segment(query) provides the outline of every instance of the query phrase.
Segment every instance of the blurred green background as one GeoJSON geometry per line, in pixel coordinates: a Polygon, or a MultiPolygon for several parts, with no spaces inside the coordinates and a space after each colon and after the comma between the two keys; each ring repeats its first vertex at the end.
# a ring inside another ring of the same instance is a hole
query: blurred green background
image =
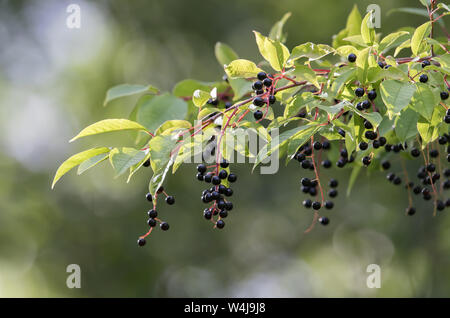
{"type": "MultiPolygon", "coordinates": [[[[88,147],[111,143],[129,145],[130,136],[101,137],[67,143],[81,128],[102,118],[127,117],[136,99],[123,99],[106,108],[101,106],[107,88],[120,83],[149,83],[167,91],[185,77],[211,81],[221,79],[222,71],[214,56],[215,41],[228,42],[243,58],[260,60],[251,30],[255,29],[267,34],[272,24],[288,11],[293,14],[286,26],[289,47],[306,42],[331,43],[331,36],[344,27],[346,18],[355,1],[307,1],[289,0],[267,1],[170,0],[162,1],[9,1],[1,0],[0,5],[0,227],[0,295],[4,297],[225,297],[395,297],[450,296],[450,217],[443,215],[433,218],[431,205],[416,204],[418,212],[414,217],[406,217],[407,196],[403,188],[386,184],[383,173],[370,176],[361,175],[350,198],[344,196],[347,171],[331,171],[340,181],[340,195],[333,210],[326,213],[332,221],[328,227],[317,226],[309,235],[302,234],[312,220],[312,212],[303,208],[299,182],[303,171],[293,162],[276,175],[251,174],[248,165],[235,165],[240,180],[235,184],[234,207],[223,231],[214,230],[202,217],[203,205],[199,200],[202,184],[195,180],[195,165],[186,165],[167,181],[166,189],[178,200],[174,206],[160,205],[160,215],[172,225],[168,232],[154,231],[143,249],[137,247],[136,238],[147,231],[146,214],[149,206],[144,197],[151,171],[143,169],[126,185],[125,177],[114,179],[112,169],[105,164],[78,177],[74,171],[64,177],[52,192],[50,185],[56,168],[67,157],[88,147]],[[70,2],[81,6],[81,29],[68,29],[65,24],[67,6],[70,2]],[[81,289],[66,288],[66,266],[79,263],[82,272],[81,289]],[[381,289],[368,289],[366,267],[371,263],[381,265],[381,289]]],[[[418,1],[402,0],[356,1],[362,14],[370,3],[381,6],[381,32],[385,34],[403,26],[417,26],[425,21],[422,17],[399,13],[386,16],[393,7],[420,6],[418,1]]]]}

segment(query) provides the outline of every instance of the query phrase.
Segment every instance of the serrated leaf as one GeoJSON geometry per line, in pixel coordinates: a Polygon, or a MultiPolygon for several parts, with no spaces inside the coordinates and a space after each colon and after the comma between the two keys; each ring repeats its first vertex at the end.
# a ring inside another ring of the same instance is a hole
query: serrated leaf
{"type": "Polygon", "coordinates": [[[273,40],[267,37],[262,35],[258,31],[253,31],[256,39],[257,45],[261,54],[267,62],[268,61],[272,68],[277,71],[281,71],[287,66],[286,64],[289,57],[290,53],[288,49],[285,45],[278,41],[273,40]]]}
{"type": "Polygon", "coordinates": [[[52,184],[51,188],[53,189],[58,180],[65,174],[73,168],[77,166],[83,162],[91,158],[100,154],[106,153],[110,151],[110,149],[105,147],[100,148],[95,148],[84,151],[74,155],[69,158],[60,165],[55,174],[52,184]]]}
{"type": "Polygon", "coordinates": [[[417,87],[414,84],[402,82],[395,80],[386,80],[381,83],[380,87],[380,91],[382,99],[385,104],[388,111],[389,118],[392,119],[394,115],[399,114],[401,110],[409,104],[412,97],[417,87]]]}
{"type": "Polygon", "coordinates": [[[148,131],[154,131],[167,120],[184,120],[187,114],[187,102],[168,93],[160,95],[148,100],[144,95],[139,101],[140,106],[136,117],[138,122],[147,128],[148,131]]]}
{"type": "Polygon", "coordinates": [[[145,93],[145,92],[157,94],[159,90],[151,85],[142,85],[126,84],[122,84],[113,87],[108,90],[103,104],[105,106],[110,102],[116,99],[137,94],[145,93]]]}
{"type": "Polygon", "coordinates": [[[106,119],[95,123],[85,128],[76,136],[70,140],[70,142],[83,137],[99,134],[103,133],[112,132],[127,130],[137,130],[146,131],[145,127],[138,123],[127,119],[106,119]]]}
{"type": "Polygon", "coordinates": [[[243,59],[239,59],[233,61],[227,65],[226,64],[225,70],[229,78],[244,78],[255,77],[258,73],[262,71],[261,69],[257,67],[255,63],[248,60],[243,59]]]}
{"type": "Polygon", "coordinates": [[[425,38],[429,36],[431,29],[431,24],[430,22],[426,22],[417,28],[413,35],[411,39],[411,49],[414,55],[416,56],[423,52],[427,46],[425,41],[424,40],[425,38]]]}

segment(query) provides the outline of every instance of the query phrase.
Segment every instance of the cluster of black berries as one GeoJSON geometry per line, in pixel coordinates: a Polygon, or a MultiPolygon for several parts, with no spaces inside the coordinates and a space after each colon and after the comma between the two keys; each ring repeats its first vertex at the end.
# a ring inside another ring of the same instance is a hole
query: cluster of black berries
{"type": "MultiPolygon", "coordinates": [[[[149,218],[148,217],[147,223],[150,228],[154,228],[159,222],[160,226],[160,230],[166,231],[170,228],[168,223],[163,221],[158,218],[158,213],[155,208],[157,206],[154,204],[153,208],[148,211],[147,213],[149,218]]],[[[164,187],[161,186],[157,191],[155,198],[156,199],[158,195],[164,194],[166,196],[165,201],[168,205],[172,205],[176,202],[174,196],[168,195],[164,192],[164,187]]],[[[146,243],[145,237],[151,232],[148,232],[147,235],[143,236],[140,237],[137,242],[139,246],[144,246],[146,243]]],[[[147,193],[146,196],[147,201],[151,202],[155,201],[154,200],[153,196],[149,193],[147,193]]]]}
{"type": "MultiPolygon", "coordinates": [[[[372,102],[375,98],[376,100],[377,95],[376,91],[372,89],[367,92],[367,99],[357,103],[356,108],[360,111],[366,110],[370,108],[371,104],[371,100],[372,102]]],[[[366,92],[365,92],[364,88],[360,87],[357,87],[354,92],[356,96],[360,98],[363,97],[366,92]]]]}
{"type": "MultiPolygon", "coordinates": [[[[441,175],[437,170],[436,164],[431,161],[435,160],[439,160],[439,149],[432,149],[427,153],[430,160],[426,165],[419,168],[416,176],[418,180],[418,184],[414,184],[414,182],[410,181],[406,183],[405,188],[416,195],[421,195],[424,201],[428,201],[432,199],[434,191],[438,195],[438,190],[441,189],[446,190],[450,189],[450,169],[445,169],[443,172],[444,177],[441,177],[441,175]],[[440,188],[436,183],[441,182],[440,188]]],[[[450,206],[450,199],[442,200],[436,198],[436,210],[441,211],[450,206]]],[[[401,178],[392,172],[387,174],[387,180],[396,185],[402,184],[401,178]]],[[[440,145],[445,146],[450,142],[450,135],[439,136],[438,142],[440,145]]],[[[414,158],[420,157],[421,152],[418,148],[413,147],[410,152],[411,156],[414,158]]],[[[405,212],[409,215],[415,215],[416,210],[413,206],[409,206],[405,212]]],[[[396,152],[406,149],[406,143],[404,148],[403,145],[397,145],[396,152]]],[[[390,168],[390,164],[383,162],[382,165],[386,170],[390,168]]],[[[450,150],[450,146],[447,146],[446,150],[448,159],[450,150]]],[[[426,153],[422,154],[426,158],[426,153]]],[[[393,149],[394,145],[390,148],[393,149]]]]}
{"type": "Polygon", "coordinates": [[[206,189],[202,192],[201,201],[204,203],[213,203],[210,207],[205,209],[203,213],[204,218],[208,220],[212,220],[215,224],[215,227],[221,229],[226,225],[223,219],[227,217],[229,212],[233,209],[233,205],[231,201],[229,201],[224,197],[230,197],[234,194],[231,188],[221,184],[224,179],[228,180],[231,184],[237,180],[237,175],[233,173],[229,173],[224,169],[228,168],[229,164],[227,160],[223,159],[220,164],[221,171],[216,167],[215,171],[207,172],[208,168],[205,164],[200,164],[196,167],[198,172],[196,178],[200,181],[213,184],[212,188],[206,189]],[[214,222],[214,216],[218,216],[217,220],[214,222]]]}
{"type": "MultiPolygon", "coordinates": [[[[327,209],[332,209],[335,205],[330,199],[323,202],[317,199],[320,189],[318,191],[319,181],[315,176],[312,178],[304,177],[300,180],[302,192],[309,195],[316,200],[306,199],[302,203],[305,208],[312,208],[317,211],[321,209],[322,205],[327,209]]],[[[330,149],[330,144],[328,141],[320,142],[316,141],[310,145],[304,145],[300,147],[294,156],[295,160],[299,161],[303,169],[315,170],[315,162],[313,162],[314,158],[312,157],[313,151],[321,151],[330,149]]],[[[331,179],[329,183],[330,190],[328,193],[329,197],[337,197],[337,192],[336,188],[338,184],[338,180],[331,179]]],[[[331,160],[326,159],[321,162],[321,165],[325,168],[331,168],[331,160]]],[[[324,225],[329,224],[329,218],[323,216],[319,218],[319,222],[324,225]]]]}
{"type": "MultiPolygon", "coordinates": [[[[276,97],[274,95],[273,76],[264,72],[259,72],[257,75],[258,80],[253,83],[252,88],[256,96],[254,97],[253,102],[254,106],[260,107],[268,103],[273,105],[276,101],[276,97]]],[[[263,113],[261,110],[257,110],[253,113],[255,120],[261,120],[263,117],[263,113]]]]}

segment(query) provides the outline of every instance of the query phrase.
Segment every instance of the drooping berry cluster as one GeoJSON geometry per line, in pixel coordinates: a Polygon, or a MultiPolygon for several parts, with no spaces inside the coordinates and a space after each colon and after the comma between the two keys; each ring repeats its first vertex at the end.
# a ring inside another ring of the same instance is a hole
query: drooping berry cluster
{"type": "MultiPolygon", "coordinates": [[[[323,187],[320,183],[319,174],[319,170],[316,163],[316,159],[314,153],[319,151],[321,156],[323,150],[329,150],[331,146],[330,142],[326,141],[320,142],[316,141],[309,145],[305,145],[300,147],[294,156],[294,159],[298,161],[303,169],[308,170],[312,170],[314,174],[313,178],[305,177],[301,178],[300,182],[301,184],[301,191],[306,194],[311,196],[313,200],[309,199],[305,199],[302,203],[305,208],[311,208],[317,211],[324,207],[331,210],[334,206],[334,202],[330,200],[325,200],[325,197],[323,187]],[[320,195],[321,199],[317,199],[320,195]]],[[[334,179],[330,179],[329,184],[330,189],[328,193],[329,198],[333,198],[337,196],[337,190],[335,189],[338,185],[338,181],[334,179]]],[[[327,169],[332,166],[331,160],[326,159],[321,162],[322,166],[327,169]]],[[[318,220],[323,225],[329,224],[329,218],[325,216],[321,216],[318,220]]]]}
{"type": "MultiPolygon", "coordinates": [[[[158,218],[158,213],[156,209],[156,202],[159,195],[163,194],[165,197],[165,201],[168,205],[172,205],[176,202],[174,196],[168,195],[165,191],[162,185],[157,191],[154,198],[149,192],[145,196],[147,201],[153,203],[153,208],[147,211],[147,216],[148,214],[147,225],[151,228],[148,232],[140,237],[137,242],[139,246],[144,246],[146,243],[146,238],[159,223],[159,226],[162,231],[167,231],[170,227],[168,223],[158,218]]],[[[150,162],[148,160],[142,165],[146,167],[150,166],[150,162]]]]}
{"type": "Polygon", "coordinates": [[[227,187],[224,183],[234,183],[237,179],[237,175],[233,173],[228,173],[229,162],[223,158],[219,165],[220,169],[215,165],[209,167],[204,164],[199,164],[197,167],[197,174],[196,176],[197,180],[212,184],[211,188],[206,189],[202,192],[201,201],[206,204],[211,204],[208,208],[204,209],[203,214],[204,218],[213,222],[215,228],[221,229],[226,225],[223,219],[227,217],[229,213],[233,208],[233,203],[227,199],[233,195],[233,191],[231,187],[227,187]]]}
{"type": "MultiPolygon", "coordinates": [[[[253,105],[257,107],[261,107],[265,105],[270,105],[276,103],[276,98],[274,95],[274,88],[275,84],[273,76],[264,72],[260,72],[256,75],[258,80],[252,84],[252,88],[256,97],[253,100],[253,105]]],[[[253,113],[254,118],[258,121],[264,118],[264,112],[258,109],[253,113]]]]}

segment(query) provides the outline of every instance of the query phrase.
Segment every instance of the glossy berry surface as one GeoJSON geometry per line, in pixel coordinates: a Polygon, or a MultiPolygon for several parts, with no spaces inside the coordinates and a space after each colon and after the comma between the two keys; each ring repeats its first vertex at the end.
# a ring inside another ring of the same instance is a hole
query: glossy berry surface
{"type": "Polygon", "coordinates": [[[347,60],[352,63],[356,61],[357,56],[353,53],[351,53],[347,56],[347,60]]]}

